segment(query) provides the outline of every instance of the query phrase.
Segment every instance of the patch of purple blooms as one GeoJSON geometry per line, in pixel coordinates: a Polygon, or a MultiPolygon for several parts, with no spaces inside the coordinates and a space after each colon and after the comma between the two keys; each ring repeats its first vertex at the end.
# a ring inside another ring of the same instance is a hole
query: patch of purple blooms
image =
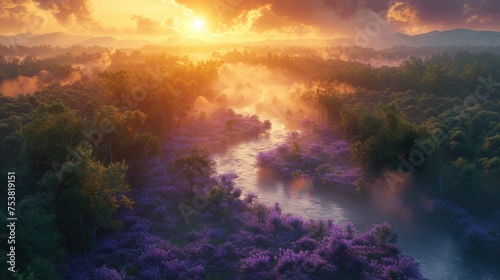
{"type": "Polygon", "coordinates": [[[260,121],[257,115],[247,115],[239,114],[231,109],[219,109],[210,114],[202,113],[191,117],[179,130],[176,137],[170,141],[170,146],[175,149],[184,148],[195,146],[201,147],[207,150],[212,151],[222,149],[231,144],[258,137],[270,129],[271,124],[268,120],[264,121],[260,121]]]}
{"type": "Polygon", "coordinates": [[[465,209],[455,205],[448,201],[436,199],[426,206],[425,213],[432,217],[440,219],[450,223],[455,231],[460,235],[462,243],[467,251],[471,251],[482,252],[494,256],[500,256],[500,212],[498,212],[490,219],[482,219],[474,216],[465,209]]]}
{"type": "Polygon", "coordinates": [[[358,234],[352,225],[342,227],[330,221],[306,221],[298,217],[282,214],[278,205],[268,208],[257,202],[255,196],[250,199],[240,199],[240,193],[234,184],[234,175],[228,174],[206,179],[211,182],[199,190],[210,203],[192,218],[190,225],[185,223],[177,207],[182,202],[187,202],[189,191],[168,185],[171,180],[164,174],[163,186],[147,186],[132,193],[136,203],[133,209],[120,213],[119,218],[123,225],[123,230],[108,233],[99,239],[94,250],[88,256],[74,255],[68,259],[66,279],[125,279],[130,276],[139,279],[328,279],[423,279],[417,263],[412,259],[402,255],[396,243],[396,235],[388,224],[378,225],[364,233],[358,234]]]}
{"type": "Polygon", "coordinates": [[[361,169],[355,166],[351,160],[351,155],[348,142],[346,140],[338,139],[329,132],[321,131],[306,131],[301,133],[294,132],[290,134],[286,142],[269,151],[259,153],[257,159],[259,167],[264,168],[269,168],[275,171],[287,180],[291,180],[295,177],[303,175],[308,175],[317,184],[323,185],[334,188],[341,191],[352,192],[356,191],[356,183],[361,177],[361,169]]]}
{"type": "MultiPolygon", "coordinates": [[[[270,208],[258,202],[256,195],[250,194],[241,199],[241,190],[234,185],[235,174],[225,174],[197,179],[193,190],[178,183],[177,173],[167,160],[152,159],[148,161],[147,183],[136,187],[130,194],[135,203],[133,209],[122,210],[117,217],[123,227],[119,230],[109,231],[99,236],[93,251],[87,254],[73,254],[68,258],[65,279],[287,279],[423,279],[418,264],[412,259],[401,254],[396,243],[396,235],[388,224],[377,225],[369,231],[358,234],[352,225],[342,227],[330,221],[306,221],[299,217],[282,214],[279,204],[270,208]]],[[[206,142],[206,148],[212,149],[251,137],[257,137],[269,128],[269,123],[259,121],[256,116],[243,116],[230,111],[219,111],[205,120],[190,121],[169,144],[169,150],[163,152],[165,158],[184,148],[206,142]]],[[[350,184],[354,177],[343,162],[349,159],[347,143],[340,141],[327,141],[320,138],[308,139],[304,136],[301,141],[307,152],[300,155],[311,164],[308,170],[304,164],[297,167],[309,172],[322,167],[331,178],[338,178],[342,184],[350,184]],[[326,164],[343,167],[329,169],[326,164]]],[[[288,153],[288,148],[281,147],[276,151],[288,153]]]]}

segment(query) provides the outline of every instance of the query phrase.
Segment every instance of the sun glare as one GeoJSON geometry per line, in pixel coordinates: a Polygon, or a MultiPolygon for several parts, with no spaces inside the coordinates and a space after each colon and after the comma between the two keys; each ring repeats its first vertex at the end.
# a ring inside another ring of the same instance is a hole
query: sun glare
{"type": "Polygon", "coordinates": [[[194,30],[199,31],[206,30],[205,22],[204,21],[199,19],[195,19],[193,22],[192,27],[193,25],[194,30]]]}

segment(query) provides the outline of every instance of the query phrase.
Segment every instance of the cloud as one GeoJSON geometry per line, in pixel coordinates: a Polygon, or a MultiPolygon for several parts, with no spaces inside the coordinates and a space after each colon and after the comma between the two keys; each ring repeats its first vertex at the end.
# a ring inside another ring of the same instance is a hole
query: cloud
{"type": "Polygon", "coordinates": [[[205,18],[209,24],[209,28],[215,32],[224,32],[248,21],[248,16],[253,11],[259,11],[259,17],[255,17],[252,23],[252,31],[263,33],[270,32],[280,32],[301,35],[312,33],[329,36],[343,34],[341,35],[351,34],[356,24],[366,21],[367,11],[375,11],[386,10],[388,6],[387,0],[375,0],[371,1],[351,0],[311,0],[307,1],[299,0],[256,0],[244,1],[240,0],[212,1],[199,1],[177,0],[177,2],[192,10],[195,15],[205,18]]]}
{"type": "Polygon", "coordinates": [[[81,24],[85,24],[93,21],[92,18],[91,4],[90,4],[89,0],[31,0],[41,9],[49,12],[56,18],[58,22],[62,24],[66,24],[75,22],[81,24]]]}
{"type": "Polygon", "coordinates": [[[92,15],[92,10],[89,0],[0,0],[0,32],[5,33],[34,32],[47,23],[49,16],[53,17],[59,24],[67,26],[69,24],[90,25],[95,25],[92,15]]]}
{"type": "Polygon", "coordinates": [[[399,2],[395,2],[389,9],[387,13],[387,18],[397,21],[406,23],[415,24],[419,22],[419,20],[418,11],[409,3],[399,2]]]}
{"type": "Polygon", "coordinates": [[[386,26],[380,32],[387,33],[398,31],[409,33],[418,33],[438,29],[466,28],[488,30],[500,30],[500,0],[213,0],[209,1],[199,0],[157,0],[145,1],[142,5],[149,8],[139,11],[133,9],[139,4],[123,3],[124,7],[112,12],[121,19],[97,12],[95,16],[92,2],[99,11],[100,6],[96,0],[0,0],[0,33],[15,33],[44,31],[49,30],[58,31],[62,29],[89,34],[97,33],[101,35],[121,35],[128,34],[161,35],[195,34],[191,23],[196,19],[202,19],[206,22],[208,30],[213,33],[229,35],[264,35],[271,38],[292,36],[329,37],[353,37],[358,29],[363,29],[373,21],[373,12],[381,14],[392,25],[386,26]],[[160,13],[167,15],[164,19],[160,13]],[[157,12],[151,14],[151,9],[157,12]],[[99,24],[94,18],[99,18],[99,24]]]}
{"type": "Polygon", "coordinates": [[[157,34],[168,35],[172,35],[177,33],[178,24],[179,26],[177,17],[173,16],[166,16],[162,21],[149,18],[149,17],[141,15],[134,15],[130,18],[136,23],[136,33],[143,35],[150,35],[157,34]]]}
{"type": "Polygon", "coordinates": [[[422,25],[420,18],[420,12],[413,4],[405,2],[395,2],[389,9],[386,16],[387,20],[395,24],[398,28],[398,29],[406,31],[406,33],[414,34],[415,33],[420,33],[428,31],[429,27],[422,25]]]}
{"type": "Polygon", "coordinates": [[[269,4],[263,8],[259,9],[259,13],[251,23],[250,31],[251,30],[259,34],[268,33],[266,34],[281,33],[289,35],[305,36],[312,33],[317,33],[318,29],[313,25],[309,25],[302,23],[296,22],[285,17],[281,17],[274,13],[269,4]]]}
{"type": "Polygon", "coordinates": [[[39,13],[35,13],[32,11],[32,7],[29,6],[27,1],[20,1],[0,0],[0,32],[6,34],[4,33],[17,32],[17,33],[24,32],[29,32],[37,29],[44,24],[45,20],[43,16],[39,13]]]}
{"type": "Polygon", "coordinates": [[[494,29],[498,29],[500,21],[500,1],[488,0],[479,1],[465,4],[462,7],[463,14],[467,24],[472,27],[494,29]]]}
{"type": "Polygon", "coordinates": [[[413,29],[418,32],[421,29],[448,29],[457,28],[488,29],[499,30],[500,16],[500,1],[496,0],[442,0],[438,1],[428,0],[404,0],[393,3],[388,13],[388,17],[395,21],[405,29],[413,29]]]}
{"type": "Polygon", "coordinates": [[[500,30],[500,1],[496,0],[372,0],[257,0],[223,0],[209,1],[175,0],[180,4],[193,11],[195,15],[205,18],[209,24],[210,30],[221,33],[248,22],[248,16],[251,11],[258,11],[259,17],[255,17],[249,30],[259,33],[268,33],[279,32],[283,33],[308,34],[312,32],[318,35],[338,35],[345,36],[352,35],[355,28],[361,28],[371,21],[370,12],[382,13],[391,24],[395,30],[410,33],[416,33],[439,29],[464,28],[500,30]]]}
{"type": "Polygon", "coordinates": [[[137,33],[144,34],[151,34],[158,33],[161,28],[161,24],[160,22],[141,15],[134,15],[133,17],[132,15],[132,20],[136,21],[137,29],[137,33]]]}

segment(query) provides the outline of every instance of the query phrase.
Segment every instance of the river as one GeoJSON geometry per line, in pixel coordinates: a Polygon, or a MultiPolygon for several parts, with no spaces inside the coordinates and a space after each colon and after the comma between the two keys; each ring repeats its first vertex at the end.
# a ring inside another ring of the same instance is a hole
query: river
{"type": "MultiPolygon", "coordinates": [[[[308,219],[331,219],[340,224],[345,224],[350,221],[354,224],[359,233],[375,225],[388,221],[399,233],[398,244],[401,248],[403,254],[411,256],[420,264],[422,272],[427,279],[468,280],[474,279],[481,280],[500,279],[500,267],[497,260],[472,255],[464,252],[460,243],[459,237],[452,233],[450,228],[433,222],[412,219],[408,213],[411,209],[400,208],[397,199],[388,202],[390,207],[380,207],[370,199],[339,194],[324,188],[315,188],[306,195],[295,193],[287,187],[288,183],[264,174],[256,165],[256,157],[259,152],[268,150],[285,141],[286,137],[290,132],[280,120],[272,116],[260,114],[260,120],[269,119],[272,123],[272,127],[269,133],[259,138],[231,146],[228,150],[214,155],[218,173],[233,172],[239,175],[236,181],[237,185],[243,189],[243,193],[252,192],[258,194],[258,200],[270,206],[279,203],[283,213],[290,213],[308,219]]],[[[250,114],[255,112],[252,107],[236,109],[238,113],[250,114]]]]}

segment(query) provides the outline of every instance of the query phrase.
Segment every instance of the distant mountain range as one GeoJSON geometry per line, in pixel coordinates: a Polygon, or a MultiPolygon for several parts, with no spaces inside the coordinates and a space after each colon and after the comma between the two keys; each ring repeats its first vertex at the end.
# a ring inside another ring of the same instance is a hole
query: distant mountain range
{"type": "MultiPolygon", "coordinates": [[[[413,46],[417,47],[428,46],[500,46],[500,32],[488,31],[478,31],[463,29],[455,29],[446,31],[434,31],[418,35],[407,35],[400,33],[395,33],[390,35],[370,36],[357,35],[357,38],[342,38],[330,40],[319,40],[315,39],[299,40],[269,40],[248,42],[240,43],[245,45],[260,46],[292,45],[301,46],[351,45],[360,44],[363,46],[379,49],[395,46],[413,46]]],[[[0,44],[7,45],[16,44],[28,46],[49,45],[64,47],[75,45],[92,46],[97,45],[105,47],[120,48],[136,48],[146,45],[177,45],[186,44],[191,45],[210,44],[204,41],[193,39],[173,38],[160,43],[155,43],[145,40],[122,40],[107,36],[107,37],[86,36],[72,35],[60,32],[36,35],[38,34],[27,33],[11,36],[0,36],[0,44]]]]}
{"type": "Polygon", "coordinates": [[[104,37],[88,36],[72,35],[62,32],[54,32],[56,33],[40,34],[40,35],[29,33],[24,33],[12,36],[0,36],[0,43],[4,45],[12,45],[16,44],[28,46],[50,45],[54,46],[67,47],[75,45],[90,46],[98,45],[103,47],[126,48],[134,48],[153,43],[145,40],[120,40],[108,36],[104,37]]]}
{"type": "Polygon", "coordinates": [[[455,30],[439,31],[434,31],[417,35],[408,35],[400,33],[396,33],[389,35],[374,36],[362,35],[355,39],[337,39],[333,40],[332,44],[347,45],[360,44],[363,46],[378,49],[386,48],[394,46],[412,46],[416,47],[431,46],[440,46],[444,47],[457,46],[500,46],[500,32],[490,31],[477,31],[465,29],[453,29],[455,30]]]}
{"type": "Polygon", "coordinates": [[[407,44],[422,46],[496,46],[500,45],[500,32],[488,31],[476,31],[464,29],[453,29],[455,30],[443,31],[434,31],[420,35],[410,36],[402,34],[396,34],[397,40],[401,40],[407,44]]]}

